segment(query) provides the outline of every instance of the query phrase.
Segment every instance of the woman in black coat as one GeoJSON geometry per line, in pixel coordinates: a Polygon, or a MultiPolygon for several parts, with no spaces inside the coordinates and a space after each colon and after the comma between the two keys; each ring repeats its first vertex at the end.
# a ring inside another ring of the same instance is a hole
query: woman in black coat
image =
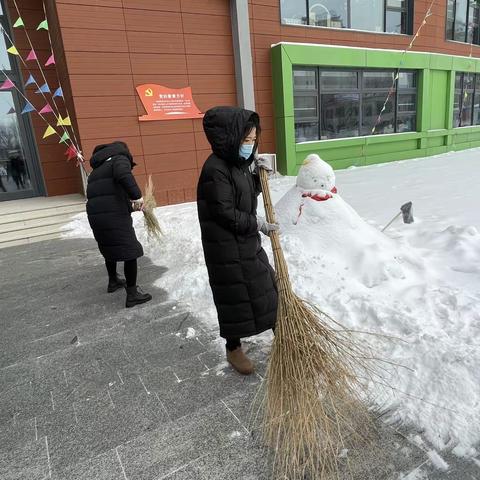
{"type": "MultiPolygon", "coordinates": [[[[254,369],[253,364],[243,352],[241,346],[241,338],[258,334],[275,326],[278,299],[274,272],[262,247],[259,231],[267,234],[278,227],[257,216],[257,197],[261,190],[258,176],[251,169],[258,142],[260,127],[258,115],[254,112],[234,107],[215,107],[206,112],[203,122],[204,130],[213,152],[203,166],[197,189],[197,204],[204,253],[214,300],[217,310],[221,336],[226,339],[227,359],[238,372],[249,375],[254,369]]],[[[256,166],[269,169],[262,158],[256,166]]]]}
{"type": "Polygon", "coordinates": [[[135,180],[132,171],[135,164],[127,146],[124,142],[117,141],[109,144],[95,146],[90,163],[93,170],[88,178],[87,195],[87,209],[88,219],[101,253],[104,257],[109,279],[107,290],[110,293],[125,287],[127,292],[126,307],[131,307],[151,300],[151,295],[141,292],[136,284],[137,278],[137,258],[143,256],[143,249],[136,237],[131,216],[132,211],[142,209],[143,205],[142,193],[135,180]],[[117,276],[117,261],[123,261],[126,281],[117,276]]]}

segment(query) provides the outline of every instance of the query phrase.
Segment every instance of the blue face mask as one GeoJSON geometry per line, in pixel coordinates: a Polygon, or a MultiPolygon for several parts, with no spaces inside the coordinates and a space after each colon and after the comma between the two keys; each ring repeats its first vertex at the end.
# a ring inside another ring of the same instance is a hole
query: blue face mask
{"type": "Polygon", "coordinates": [[[239,150],[239,156],[245,159],[246,160],[248,160],[252,154],[254,150],[255,145],[253,144],[242,144],[239,150]]]}

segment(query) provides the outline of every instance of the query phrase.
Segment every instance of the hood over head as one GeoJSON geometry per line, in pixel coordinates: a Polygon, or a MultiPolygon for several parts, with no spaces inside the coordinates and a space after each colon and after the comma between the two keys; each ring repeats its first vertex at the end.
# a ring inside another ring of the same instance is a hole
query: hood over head
{"type": "Polygon", "coordinates": [[[130,160],[132,167],[136,165],[126,143],[120,141],[116,141],[109,144],[104,144],[98,145],[94,148],[92,156],[90,162],[90,164],[93,169],[97,168],[103,164],[107,159],[116,155],[122,155],[126,157],[130,160]]]}
{"type": "MultiPolygon", "coordinates": [[[[258,145],[258,137],[260,133],[260,122],[258,114],[252,111],[237,107],[225,106],[219,106],[210,109],[206,112],[203,121],[203,128],[214,154],[230,163],[237,163],[241,162],[239,155],[239,149],[246,132],[245,131],[248,122],[251,121],[257,129],[257,141],[255,145],[255,151],[258,145]]],[[[253,160],[253,154],[245,163],[250,164],[253,160]]]]}

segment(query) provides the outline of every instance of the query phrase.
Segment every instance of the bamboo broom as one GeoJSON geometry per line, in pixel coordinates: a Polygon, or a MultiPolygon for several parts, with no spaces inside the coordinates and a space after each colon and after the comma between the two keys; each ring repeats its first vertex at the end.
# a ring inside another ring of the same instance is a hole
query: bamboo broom
{"type": "Polygon", "coordinates": [[[151,239],[159,240],[162,236],[162,232],[157,218],[154,211],[157,205],[154,194],[154,188],[151,175],[149,175],[147,182],[144,198],[144,204],[143,209],[145,229],[146,229],[148,237],[151,239]]]}
{"type": "MultiPolygon", "coordinates": [[[[268,364],[262,402],[263,418],[262,430],[265,443],[274,450],[273,465],[273,478],[293,480],[339,478],[339,455],[347,441],[351,442],[356,433],[365,434],[369,419],[367,409],[359,399],[362,390],[361,371],[370,369],[365,363],[365,354],[355,343],[348,332],[329,316],[300,298],[293,291],[289,277],[288,268],[282,251],[278,232],[270,232],[276,272],[279,300],[275,336],[268,364]]],[[[263,169],[259,169],[267,221],[275,224],[275,216],[268,184],[268,173],[263,169]]]]}

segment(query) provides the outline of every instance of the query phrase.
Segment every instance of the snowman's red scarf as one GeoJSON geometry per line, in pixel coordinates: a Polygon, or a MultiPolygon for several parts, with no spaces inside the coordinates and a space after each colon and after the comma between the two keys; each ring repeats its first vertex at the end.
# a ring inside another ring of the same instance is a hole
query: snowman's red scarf
{"type": "MultiPolygon", "coordinates": [[[[337,189],[336,189],[335,185],[330,192],[326,192],[322,194],[303,193],[301,198],[310,198],[316,201],[325,201],[333,197],[332,193],[337,193],[337,189]]],[[[296,225],[302,213],[302,210],[304,205],[304,201],[303,200],[299,207],[299,213],[295,222],[293,223],[296,225]]]]}

